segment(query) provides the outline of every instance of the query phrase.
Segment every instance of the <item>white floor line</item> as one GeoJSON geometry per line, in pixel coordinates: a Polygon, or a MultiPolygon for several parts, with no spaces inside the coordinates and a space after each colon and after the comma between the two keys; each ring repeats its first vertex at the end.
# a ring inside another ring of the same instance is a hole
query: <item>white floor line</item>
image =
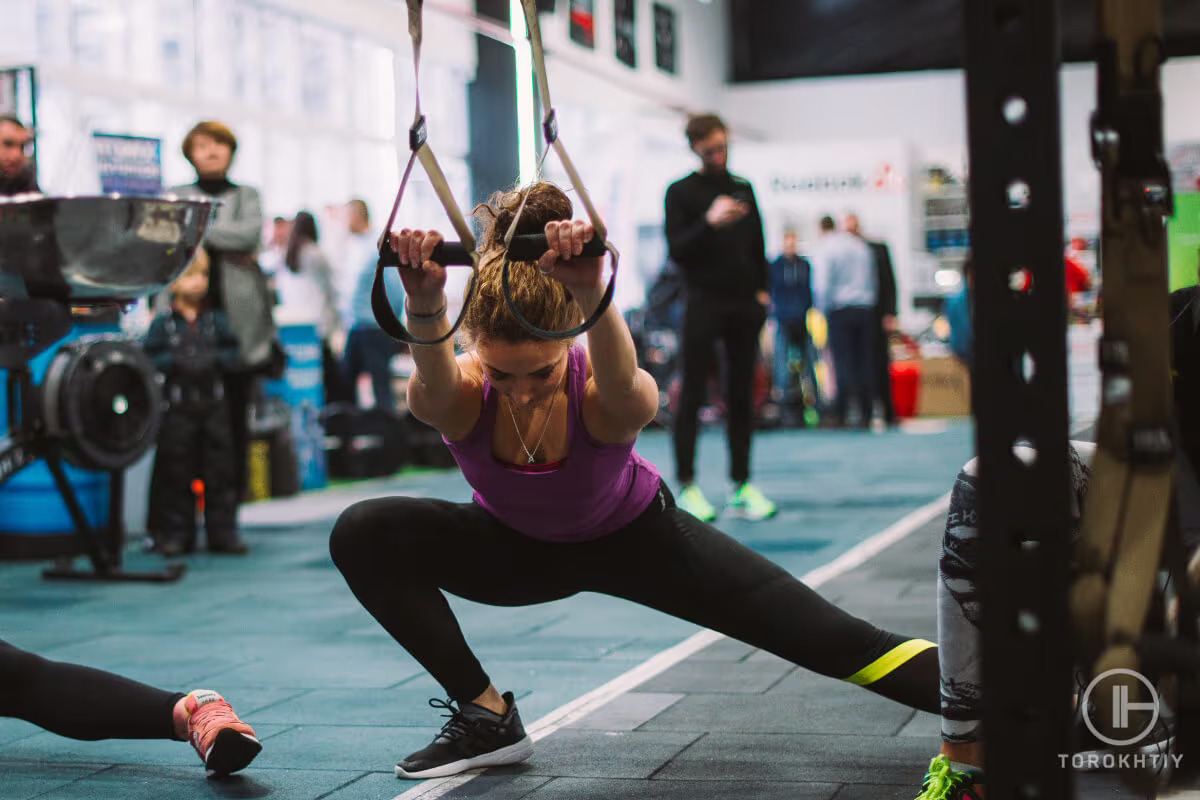
{"type": "MultiPolygon", "coordinates": [[[[726,638],[723,634],[706,629],[662,652],[598,688],[550,712],[527,727],[527,731],[536,741],[586,716],[611,701],[658,675],[709,645],[726,638]]],[[[893,545],[945,512],[949,505],[950,493],[906,515],[889,527],[856,545],[832,561],[807,573],[800,579],[809,586],[815,588],[861,565],[874,556],[893,545]]],[[[483,771],[475,771],[445,778],[431,779],[397,796],[392,800],[436,800],[480,775],[483,771]]]]}

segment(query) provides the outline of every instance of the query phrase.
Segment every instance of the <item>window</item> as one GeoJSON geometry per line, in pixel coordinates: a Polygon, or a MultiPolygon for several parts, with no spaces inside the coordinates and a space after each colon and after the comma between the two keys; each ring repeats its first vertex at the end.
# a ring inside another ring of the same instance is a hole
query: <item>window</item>
{"type": "MultiPolygon", "coordinates": [[[[363,134],[385,138],[396,136],[396,100],[398,91],[393,52],[389,49],[362,39],[356,39],[353,45],[352,54],[353,61],[351,86],[353,95],[353,127],[363,134]]],[[[411,93],[410,87],[404,96],[411,93]]]]}
{"type": "Polygon", "coordinates": [[[354,148],[353,179],[354,193],[368,202],[373,228],[382,231],[398,188],[400,175],[396,149],[391,143],[360,140],[354,148]]]}
{"type": "Polygon", "coordinates": [[[3,22],[0,26],[0,53],[4,54],[6,65],[18,63],[29,63],[35,60],[37,55],[38,8],[32,3],[16,3],[15,8],[11,2],[3,12],[3,22]]]}
{"type": "Polygon", "coordinates": [[[119,0],[75,0],[72,8],[71,23],[71,41],[74,60],[78,66],[98,71],[110,76],[125,76],[128,65],[128,35],[125,5],[119,0]]]}
{"type": "Polygon", "coordinates": [[[306,149],[300,139],[286,131],[276,129],[271,132],[269,145],[266,149],[266,161],[265,179],[260,188],[269,214],[285,214],[289,216],[301,208],[306,199],[305,170],[297,167],[305,163],[306,149]]]}
{"type": "Polygon", "coordinates": [[[305,113],[315,116],[325,116],[329,114],[330,96],[332,89],[330,80],[331,74],[331,35],[328,30],[311,23],[300,26],[300,54],[301,68],[300,77],[301,107],[305,113]]]}
{"type": "Polygon", "coordinates": [[[340,204],[349,200],[353,191],[352,179],[353,151],[346,141],[324,136],[309,139],[306,166],[309,176],[304,204],[315,214],[326,204],[340,204]]]}
{"type": "MultiPolygon", "coordinates": [[[[264,79],[260,62],[260,47],[262,40],[260,29],[260,11],[256,6],[236,0],[195,0],[202,78],[199,82],[203,94],[207,97],[223,101],[239,101],[250,106],[258,103],[262,95],[262,83],[264,79]]],[[[171,0],[179,6],[190,5],[193,0],[171,0]]]]}
{"type": "Polygon", "coordinates": [[[158,25],[157,38],[150,40],[156,44],[158,64],[151,67],[145,72],[138,70],[140,79],[152,79],[156,75],[160,76],[158,81],[179,91],[190,91],[195,87],[196,69],[196,20],[193,0],[153,0],[158,25]]]}
{"type": "Polygon", "coordinates": [[[301,107],[300,96],[300,84],[301,64],[298,51],[300,45],[299,26],[295,19],[279,13],[264,9],[261,16],[263,103],[269,108],[287,113],[299,113],[301,107]]]}
{"type": "Polygon", "coordinates": [[[260,101],[262,94],[261,72],[262,66],[260,59],[262,44],[260,25],[261,13],[257,7],[246,4],[239,4],[230,14],[228,31],[230,38],[230,53],[232,57],[232,67],[231,82],[232,96],[251,106],[255,105],[260,101]]]}
{"type": "Polygon", "coordinates": [[[69,61],[71,56],[70,35],[70,12],[68,0],[38,0],[35,13],[35,25],[37,48],[40,59],[44,61],[64,63],[69,61]]]}

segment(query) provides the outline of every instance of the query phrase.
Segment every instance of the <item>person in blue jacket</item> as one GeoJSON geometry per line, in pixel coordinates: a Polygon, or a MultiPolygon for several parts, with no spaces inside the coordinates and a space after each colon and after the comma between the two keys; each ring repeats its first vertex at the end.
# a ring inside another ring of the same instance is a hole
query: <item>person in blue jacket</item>
{"type": "Polygon", "coordinates": [[[963,283],[959,292],[947,298],[944,308],[944,314],[950,326],[949,344],[954,355],[958,358],[970,369],[973,364],[973,267],[969,256],[963,265],[963,283]]]}
{"type": "Polygon", "coordinates": [[[794,408],[799,411],[796,421],[804,425],[803,413],[805,402],[803,390],[808,385],[817,397],[817,382],[815,370],[816,350],[807,326],[807,315],[813,304],[810,261],[797,253],[797,237],[794,229],[784,231],[782,253],[769,266],[769,288],[772,312],[776,322],[776,332],[773,363],[774,396],[785,409],[794,408]],[[802,360],[801,381],[793,384],[789,372],[792,352],[799,354],[802,360]]]}

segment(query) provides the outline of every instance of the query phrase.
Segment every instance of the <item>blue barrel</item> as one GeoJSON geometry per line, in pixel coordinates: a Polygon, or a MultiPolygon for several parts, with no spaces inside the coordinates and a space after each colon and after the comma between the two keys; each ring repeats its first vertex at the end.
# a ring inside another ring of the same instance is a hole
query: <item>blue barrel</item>
{"type": "Polygon", "coordinates": [[[268,382],[265,387],[266,394],[281,398],[290,408],[292,437],[295,447],[300,488],[305,491],[323,488],[327,485],[328,477],[324,445],[324,430],[319,416],[325,401],[323,379],[322,344],[315,326],[311,322],[279,325],[280,342],[287,356],[287,365],[284,376],[280,380],[268,382]]]}
{"type": "MultiPolygon", "coordinates": [[[[44,462],[37,461],[22,470],[0,486],[0,559],[33,558],[48,558],[82,551],[74,537],[75,527],[64,500],[58,491],[50,470],[44,462]]],[[[106,473],[83,470],[64,463],[64,468],[68,481],[75,491],[86,518],[92,526],[107,526],[109,515],[109,477],[106,473]]],[[[35,381],[40,384],[51,361],[61,345],[87,335],[120,332],[116,325],[77,325],[69,335],[33,360],[31,364],[35,381]]],[[[6,392],[0,392],[0,437],[8,433],[7,400],[6,392]]],[[[0,385],[6,385],[7,372],[0,369],[0,385]]]]}

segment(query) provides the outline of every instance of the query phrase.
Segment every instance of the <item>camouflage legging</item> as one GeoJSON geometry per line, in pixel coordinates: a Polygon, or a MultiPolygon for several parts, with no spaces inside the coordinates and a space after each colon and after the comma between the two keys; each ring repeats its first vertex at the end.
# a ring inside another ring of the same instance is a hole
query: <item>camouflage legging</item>
{"type": "MultiPolygon", "coordinates": [[[[979,549],[976,497],[977,488],[976,463],[973,459],[958,475],[952,492],[941,556],[939,562],[938,609],[939,658],[941,681],[942,738],[947,742],[964,743],[980,740],[982,708],[980,605],[976,585],[979,549]]],[[[1077,536],[1080,512],[1090,473],[1088,465],[1095,446],[1091,443],[1073,442],[1070,452],[1072,492],[1072,537],[1077,536]]],[[[1031,455],[1033,451],[1026,448],[1023,455],[1031,455]]]]}

